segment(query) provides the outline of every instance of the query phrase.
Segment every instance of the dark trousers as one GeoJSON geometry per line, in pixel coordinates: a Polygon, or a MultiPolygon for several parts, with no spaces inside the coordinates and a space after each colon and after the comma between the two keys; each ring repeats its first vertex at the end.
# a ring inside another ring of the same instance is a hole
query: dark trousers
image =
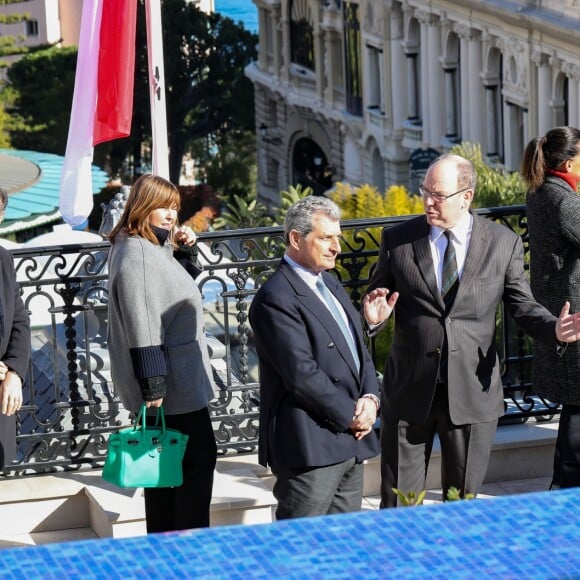
{"type": "Polygon", "coordinates": [[[363,465],[352,459],[334,465],[305,469],[272,469],[276,479],[273,492],[278,504],[276,515],[276,520],[360,511],[362,503],[363,477],[363,465]]]}
{"type": "Polygon", "coordinates": [[[16,457],[17,450],[16,439],[16,415],[7,416],[0,413],[0,469],[10,465],[16,457]]]}
{"type": "Polygon", "coordinates": [[[209,515],[215,466],[217,455],[217,448],[208,409],[204,408],[198,411],[177,415],[166,415],[166,426],[189,435],[183,462],[183,485],[173,488],[148,488],[144,489],[147,532],[150,533],[188,529],[209,526],[209,515]]]}
{"type": "Polygon", "coordinates": [[[425,489],[427,471],[432,450],[435,434],[439,436],[441,448],[441,479],[444,501],[451,486],[457,488],[462,494],[479,492],[486,473],[498,420],[477,424],[455,425],[450,421],[447,388],[443,385],[438,385],[430,412],[424,424],[415,424],[400,420],[390,412],[387,404],[383,400],[381,422],[381,507],[396,507],[398,498],[391,488],[396,488],[407,495],[410,491],[418,494],[425,489]]]}
{"type": "Polygon", "coordinates": [[[575,405],[563,404],[560,417],[558,433],[556,445],[554,467],[554,480],[551,487],[567,488],[580,486],[580,405],[575,405]]]}

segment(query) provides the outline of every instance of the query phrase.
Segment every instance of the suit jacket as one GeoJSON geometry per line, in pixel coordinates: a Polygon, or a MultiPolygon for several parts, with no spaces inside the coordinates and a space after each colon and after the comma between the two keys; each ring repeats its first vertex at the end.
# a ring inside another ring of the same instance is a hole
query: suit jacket
{"type": "Polygon", "coordinates": [[[298,469],[331,465],[354,457],[359,462],[379,454],[378,438],[373,431],[360,441],[356,440],[349,430],[356,402],[362,395],[370,393],[378,396],[379,386],[375,369],[364,343],[360,317],[341,285],[331,274],[322,273],[329,289],[339,300],[351,321],[360,357],[360,374],[357,370],[347,343],[339,327],[328,310],[316,295],[293,270],[288,263],[282,261],[278,269],[259,290],[252,302],[249,314],[259,358],[261,391],[260,404],[259,459],[261,464],[279,468],[291,468],[298,469]]]}
{"type": "Polygon", "coordinates": [[[519,236],[507,228],[473,214],[473,228],[463,271],[454,302],[447,314],[437,284],[429,241],[430,227],[423,215],[398,226],[383,231],[379,260],[370,282],[369,289],[384,287],[400,293],[395,309],[395,326],[393,342],[386,361],[383,384],[385,403],[400,419],[415,423],[423,423],[429,412],[436,385],[437,373],[446,332],[448,344],[448,378],[449,410],[451,419],[456,425],[493,421],[504,413],[503,392],[498,358],[495,346],[495,330],[496,310],[502,299],[510,314],[521,328],[533,337],[556,349],[555,317],[534,300],[524,271],[523,246],[519,236]]]}
{"type": "MultiPolygon", "coordinates": [[[[537,191],[528,193],[526,209],[529,233],[530,255],[530,282],[534,297],[554,314],[559,313],[565,301],[571,302],[571,312],[580,312],[580,198],[567,182],[559,177],[548,175],[537,191]]],[[[535,392],[555,402],[580,405],[580,342],[569,344],[561,357],[552,349],[535,341],[534,346],[533,384],[535,392]]]]}
{"type": "MultiPolygon", "coordinates": [[[[25,381],[29,364],[31,344],[30,323],[28,314],[21,298],[20,287],[16,279],[12,256],[5,248],[0,247],[0,359],[12,370],[16,372],[25,381]]],[[[16,424],[15,415],[8,417],[0,413],[0,468],[10,464],[16,456],[16,424]]]]}

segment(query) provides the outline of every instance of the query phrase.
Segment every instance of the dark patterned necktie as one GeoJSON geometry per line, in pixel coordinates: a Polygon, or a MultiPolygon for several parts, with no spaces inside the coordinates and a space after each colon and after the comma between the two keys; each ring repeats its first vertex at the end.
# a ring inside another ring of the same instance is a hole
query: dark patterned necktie
{"type": "MultiPolygon", "coordinates": [[[[441,287],[441,293],[445,306],[446,313],[448,312],[452,304],[456,294],[458,285],[458,273],[455,248],[451,236],[451,230],[447,230],[443,232],[447,240],[447,245],[444,254],[441,287]]],[[[446,333],[445,333],[438,373],[438,382],[446,383],[448,376],[448,346],[446,333]]]]}
{"type": "Polygon", "coordinates": [[[447,246],[444,254],[442,276],[441,293],[447,309],[449,308],[453,301],[457,290],[458,280],[458,273],[455,248],[451,238],[451,230],[447,230],[443,232],[447,239],[447,246]]]}

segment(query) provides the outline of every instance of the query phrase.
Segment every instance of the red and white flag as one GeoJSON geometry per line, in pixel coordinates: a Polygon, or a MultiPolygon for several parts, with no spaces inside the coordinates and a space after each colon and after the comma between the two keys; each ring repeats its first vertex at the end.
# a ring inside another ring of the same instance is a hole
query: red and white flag
{"type": "Polygon", "coordinates": [[[83,224],[89,216],[93,206],[93,191],[91,174],[94,144],[129,136],[132,116],[135,50],[137,0],[84,0],[82,16],[73,100],[66,151],[61,178],[60,199],[60,210],[64,220],[73,227],[83,224]]]}

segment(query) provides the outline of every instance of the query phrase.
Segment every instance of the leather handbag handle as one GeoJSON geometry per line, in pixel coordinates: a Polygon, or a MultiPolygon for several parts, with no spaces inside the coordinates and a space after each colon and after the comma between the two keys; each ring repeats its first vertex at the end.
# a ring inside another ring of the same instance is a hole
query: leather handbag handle
{"type": "MultiPolygon", "coordinates": [[[[147,415],[147,408],[145,404],[143,404],[140,409],[134,424],[133,431],[137,431],[137,430],[141,424],[141,436],[143,440],[146,437],[147,425],[146,417],[147,415]]],[[[166,432],[166,426],[163,405],[161,406],[157,408],[157,412],[155,420],[155,427],[158,427],[161,423],[162,435],[164,439],[166,432]]]]}

